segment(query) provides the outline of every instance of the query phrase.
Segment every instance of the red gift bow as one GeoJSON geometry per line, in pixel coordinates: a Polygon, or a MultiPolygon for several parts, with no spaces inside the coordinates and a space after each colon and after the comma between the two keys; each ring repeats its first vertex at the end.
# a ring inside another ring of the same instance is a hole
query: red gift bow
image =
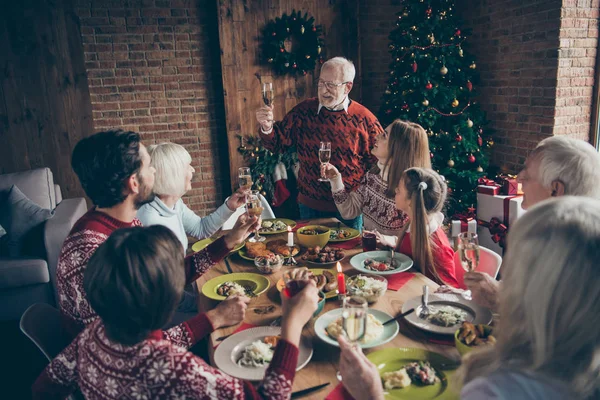
{"type": "Polygon", "coordinates": [[[493,180],[485,177],[483,177],[478,179],[478,185],[493,186],[501,186],[493,180]]]}
{"type": "Polygon", "coordinates": [[[451,218],[454,220],[460,220],[461,222],[461,232],[467,232],[468,230],[468,223],[476,218],[475,211],[474,213],[474,208],[470,208],[466,211],[461,213],[457,213],[451,218]]]}
{"type": "Polygon", "coordinates": [[[493,217],[489,222],[478,220],[478,224],[488,228],[494,242],[499,244],[501,248],[505,249],[506,241],[506,236],[508,229],[506,225],[501,222],[497,217],[493,217]]]}

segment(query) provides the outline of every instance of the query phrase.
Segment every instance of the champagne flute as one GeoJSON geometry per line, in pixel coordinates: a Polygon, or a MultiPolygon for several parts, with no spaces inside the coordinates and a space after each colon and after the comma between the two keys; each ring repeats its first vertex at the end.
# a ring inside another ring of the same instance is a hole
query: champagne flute
{"type": "Polygon", "coordinates": [[[264,104],[267,106],[272,106],[274,98],[274,94],[273,87],[272,83],[264,83],[263,86],[262,91],[264,104]]]}
{"type": "MultiPolygon", "coordinates": [[[[343,332],[351,345],[355,348],[355,351],[362,351],[358,343],[365,337],[367,329],[367,324],[368,304],[365,298],[354,296],[348,296],[343,299],[342,312],[342,324],[343,332]]],[[[343,381],[340,373],[338,370],[337,375],[338,380],[343,381]]]]}
{"type": "Polygon", "coordinates": [[[321,164],[321,172],[320,176],[319,181],[324,182],[328,181],[325,175],[324,166],[330,161],[331,157],[331,142],[320,142],[319,155],[319,160],[321,164]]]}
{"type": "MultiPolygon", "coordinates": [[[[247,212],[249,216],[255,216],[260,217],[264,209],[262,206],[258,190],[252,190],[246,198],[246,204],[247,212]]],[[[265,236],[260,236],[258,228],[255,232],[254,236],[247,241],[254,242],[261,242],[266,240],[265,236]]]]}
{"type": "Polygon", "coordinates": [[[250,190],[253,184],[253,179],[252,177],[250,168],[246,167],[242,167],[238,168],[238,178],[239,186],[243,191],[247,191],[250,190]]]}
{"type": "MultiPolygon", "coordinates": [[[[475,270],[480,260],[480,250],[478,242],[478,236],[476,233],[468,232],[461,232],[458,237],[458,250],[462,268],[467,272],[471,272],[475,270]]],[[[470,290],[467,290],[462,293],[463,298],[467,300],[472,300],[472,294],[470,290]]]]}

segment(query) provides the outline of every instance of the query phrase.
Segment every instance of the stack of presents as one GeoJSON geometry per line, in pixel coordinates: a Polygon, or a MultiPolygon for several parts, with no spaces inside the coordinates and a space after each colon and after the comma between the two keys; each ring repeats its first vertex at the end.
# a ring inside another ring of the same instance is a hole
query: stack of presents
{"type": "Polygon", "coordinates": [[[477,190],[477,212],[476,216],[473,209],[469,209],[466,213],[454,216],[452,221],[451,232],[453,239],[461,232],[477,232],[480,245],[489,249],[502,256],[505,247],[506,235],[510,227],[525,211],[521,208],[522,198],[521,186],[517,181],[516,175],[501,175],[495,180],[480,178],[477,190]]]}

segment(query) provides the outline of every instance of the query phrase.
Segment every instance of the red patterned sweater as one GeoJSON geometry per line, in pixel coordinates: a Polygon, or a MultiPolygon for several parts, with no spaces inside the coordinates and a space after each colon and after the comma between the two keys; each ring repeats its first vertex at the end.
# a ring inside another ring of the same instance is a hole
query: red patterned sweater
{"type": "Polygon", "coordinates": [[[341,174],[348,190],[353,190],[358,186],[365,174],[376,161],[370,153],[377,135],[384,130],[374,115],[366,108],[355,101],[350,102],[347,110],[331,111],[323,107],[317,115],[319,104],[318,99],[314,98],[304,101],[293,108],[280,122],[276,122],[271,133],[264,135],[259,127],[261,139],[265,147],[275,153],[283,152],[290,146],[296,146],[300,168],[298,174],[298,202],[319,211],[335,212],[337,209],[333,200],[328,182],[317,181],[320,175],[319,148],[320,141],[330,141],[332,151],[330,163],[336,166],[341,174]]]}
{"type": "Polygon", "coordinates": [[[280,340],[261,385],[256,389],[248,382],[233,378],[214,368],[183,348],[163,339],[163,333],[159,331],[151,333],[149,338],[133,346],[125,346],[114,342],[107,338],[102,322],[98,319],[87,327],[73,342],[50,363],[38,378],[33,387],[33,399],[64,399],[78,387],[87,399],[289,399],[298,357],[298,348],[284,340],[280,340]]]}
{"type": "MultiPolygon", "coordinates": [[[[135,219],[130,223],[123,222],[111,217],[104,213],[92,209],[78,220],[65,240],[59,258],[57,269],[57,277],[58,301],[66,330],[74,338],[85,327],[98,318],[88,301],[83,284],[84,271],[89,259],[96,250],[116,229],[130,227],[141,226],[140,220],[135,219]]],[[[163,332],[163,337],[173,343],[185,348],[189,348],[214,330],[209,320],[203,312],[183,323],[163,332]]],[[[220,239],[216,241],[203,250],[185,258],[186,281],[190,282],[196,279],[228,253],[224,240],[220,239]]]]}

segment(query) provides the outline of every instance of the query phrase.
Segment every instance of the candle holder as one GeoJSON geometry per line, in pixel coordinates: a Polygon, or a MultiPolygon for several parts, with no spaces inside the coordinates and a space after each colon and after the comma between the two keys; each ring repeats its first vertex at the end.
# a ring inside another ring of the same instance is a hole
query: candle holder
{"type": "Polygon", "coordinates": [[[283,265],[290,266],[295,266],[298,264],[297,262],[292,255],[295,248],[295,246],[286,246],[288,247],[290,256],[286,258],[283,265]]]}
{"type": "Polygon", "coordinates": [[[336,290],[337,294],[338,300],[343,302],[343,300],[347,297],[347,293],[340,293],[339,290],[336,290]]]}

